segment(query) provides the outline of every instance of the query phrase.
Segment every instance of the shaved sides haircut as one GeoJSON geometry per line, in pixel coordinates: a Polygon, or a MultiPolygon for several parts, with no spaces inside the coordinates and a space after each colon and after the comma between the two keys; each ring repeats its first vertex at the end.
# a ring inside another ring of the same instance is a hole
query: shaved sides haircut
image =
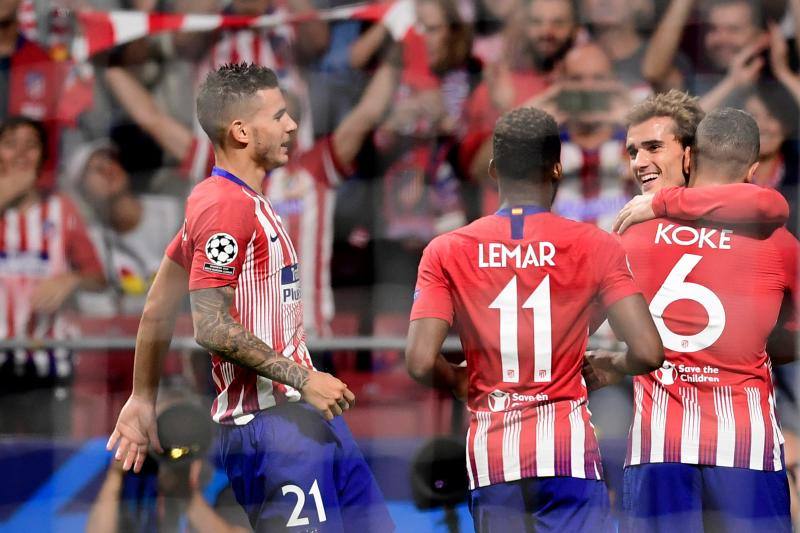
{"type": "Polygon", "coordinates": [[[534,179],[536,181],[542,181],[543,175],[551,171],[560,160],[561,145],[558,127],[554,118],[544,111],[529,107],[521,107],[508,112],[497,121],[493,137],[494,164],[501,178],[516,180],[534,179]]]}
{"type": "Polygon", "coordinates": [[[695,139],[694,156],[696,168],[700,171],[707,166],[712,166],[730,176],[732,181],[746,173],[751,165],[758,161],[760,146],[759,129],[753,117],[747,112],[732,108],[722,108],[708,113],[698,126],[695,139]]]}

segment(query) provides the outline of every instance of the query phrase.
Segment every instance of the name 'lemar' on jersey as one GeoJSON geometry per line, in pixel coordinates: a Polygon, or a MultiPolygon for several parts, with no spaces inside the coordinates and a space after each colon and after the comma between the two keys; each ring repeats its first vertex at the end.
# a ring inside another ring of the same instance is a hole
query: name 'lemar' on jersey
{"type": "Polygon", "coordinates": [[[502,243],[478,243],[478,268],[504,268],[510,265],[517,268],[526,268],[530,266],[538,267],[545,266],[555,266],[554,260],[556,253],[555,245],[546,241],[523,245],[517,245],[511,249],[502,243]]]}
{"type": "Polygon", "coordinates": [[[696,246],[699,248],[706,248],[727,250],[731,250],[731,236],[734,231],[727,229],[717,229],[701,227],[697,228],[672,224],[659,223],[655,236],[654,244],[661,244],[685,246],[696,246]]]}

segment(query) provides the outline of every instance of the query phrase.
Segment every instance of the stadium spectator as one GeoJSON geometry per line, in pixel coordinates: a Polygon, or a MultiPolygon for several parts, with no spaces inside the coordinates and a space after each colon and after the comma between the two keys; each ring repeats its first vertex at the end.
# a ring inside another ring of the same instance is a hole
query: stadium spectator
{"type": "Polygon", "coordinates": [[[502,61],[504,56],[507,57],[515,54],[513,47],[521,42],[522,25],[520,19],[523,2],[519,0],[480,0],[477,4],[474,24],[475,36],[473,47],[473,54],[485,65],[490,65],[502,61]]]}
{"type": "MultiPolygon", "coordinates": [[[[330,267],[335,189],[338,184],[353,173],[353,163],[365,139],[378,122],[388,104],[396,77],[395,70],[385,65],[376,73],[356,107],[348,114],[331,135],[317,140],[310,150],[300,150],[293,144],[292,162],[284,168],[276,169],[265,182],[265,192],[277,213],[281,216],[299,253],[301,274],[304,281],[304,320],[310,335],[329,335],[329,323],[333,316],[333,302],[330,283],[330,267]]],[[[158,142],[165,151],[190,162],[200,147],[208,144],[207,138],[193,137],[193,132],[161,110],[152,97],[128,72],[121,68],[109,68],[106,74],[106,79],[118,100],[136,122],[158,142]]],[[[287,99],[292,110],[298,109],[295,99],[287,92],[287,99]]],[[[207,165],[201,171],[211,172],[207,165]]]]}
{"type": "Polygon", "coordinates": [[[426,48],[427,66],[433,76],[431,85],[406,77],[393,95],[393,103],[386,118],[380,125],[374,137],[379,167],[372,174],[384,177],[378,187],[380,212],[376,214],[375,281],[373,300],[376,313],[391,312],[408,312],[411,302],[407,288],[413,282],[422,249],[436,235],[463,225],[466,221],[466,209],[461,186],[462,176],[457,160],[458,147],[464,132],[464,117],[468,99],[480,79],[480,67],[471,55],[471,30],[461,18],[453,0],[421,0],[417,6],[417,17],[426,48]]]}
{"type": "MultiPolygon", "coordinates": [[[[529,0],[524,2],[521,20],[523,27],[519,52],[485,69],[483,82],[477,87],[469,101],[467,111],[467,135],[460,148],[459,160],[472,181],[494,187],[488,180],[486,173],[491,156],[491,132],[498,117],[504,112],[527,101],[543,91],[553,82],[563,58],[574,42],[579,32],[578,15],[571,0],[529,0]]],[[[484,208],[483,213],[489,212],[484,208]]]]}
{"type": "MultiPolygon", "coordinates": [[[[768,46],[766,31],[765,13],[762,5],[751,0],[714,0],[704,7],[703,20],[706,27],[703,40],[702,58],[696,58],[693,72],[687,84],[693,94],[702,96],[701,104],[705,110],[709,110],[729,102],[758,79],[766,62],[762,54],[768,46]]],[[[650,41],[642,69],[645,77],[656,86],[668,85],[669,74],[672,69],[682,36],[697,0],[672,0],[650,41]]]]}
{"type": "Polygon", "coordinates": [[[65,72],[64,65],[53,61],[42,47],[26,38],[21,32],[17,18],[17,10],[22,0],[1,0],[0,5],[0,122],[11,116],[23,115],[43,123],[48,135],[48,144],[45,148],[47,157],[44,167],[38,178],[40,187],[52,187],[54,183],[53,170],[58,163],[59,147],[59,133],[57,114],[65,72]]]}
{"type": "MultiPolygon", "coordinates": [[[[627,177],[623,125],[631,100],[627,89],[616,77],[609,57],[598,44],[589,43],[573,47],[565,56],[559,77],[552,87],[526,104],[546,110],[558,119],[561,127],[563,176],[552,210],[569,219],[593,223],[604,229],[609,230],[618,212],[632,196],[632,182],[627,177]]],[[[490,207],[485,213],[495,210],[490,207]]]]}
{"type": "Polygon", "coordinates": [[[83,309],[92,314],[141,314],[146,293],[158,268],[165,248],[182,221],[182,203],[172,196],[149,194],[135,194],[131,188],[130,177],[119,161],[117,147],[108,139],[101,139],[79,148],[68,163],[66,181],[89,207],[95,223],[90,225],[90,233],[103,261],[111,289],[102,294],[85,295],[81,301],[83,309]]]}
{"type": "MultiPolygon", "coordinates": [[[[647,48],[647,38],[642,32],[642,27],[649,27],[654,16],[655,6],[653,0],[636,0],[632,3],[624,0],[582,0],[581,16],[591,35],[611,59],[616,76],[630,89],[633,102],[641,101],[651,93],[653,89],[642,73],[642,65],[647,48]]],[[[687,59],[682,54],[676,54],[680,67],[672,65],[663,82],[654,87],[660,91],[683,86],[684,71],[688,69],[687,59]]]]}
{"type": "MultiPolygon", "coordinates": [[[[2,213],[0,232],[4,237],[0,246],[0,317],[0,338],[66,339],[73,333],[69,320],[62,312],[77,289],[101,289],[105,284],[101,265],[78,210],[64,194],[43,194],[37,187],[37,179],[44,165],[46,137],[42,124],[23,117],[10,117],[0,128],[0,206],[2,213]]],[[[73,353],[63,348],[21,348],[0,352],[0,433],[29,433],[65,436],[69,434],[71,414],[70,386],[73,353]]]]}

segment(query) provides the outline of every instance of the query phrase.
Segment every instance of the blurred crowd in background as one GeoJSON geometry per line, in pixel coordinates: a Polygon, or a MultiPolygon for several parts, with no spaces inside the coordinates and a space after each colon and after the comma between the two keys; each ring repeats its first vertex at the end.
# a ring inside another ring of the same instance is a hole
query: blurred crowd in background
{"type": "MultiPolygon", "coordinates": [[[[385,4],[370,21],[350,16],[313,17],[350,3],[341,0],[0,0],[0,337],[73,338],[77,336],[133,336],[147,290],[167,244],[182,225],[184,200],[193,185],[208,175],[214,156],[195,119],[194,94],[205,73],[227,62],[256,61],[276,70],[299,128],[289,166],[272,173],[264,190],[287,225],[300,257],[306,329],[312,338],[335,336],[401,337],[405,334],[419,257],[431,238],[497,210],[497,193],[487,174],[493,124],[502,113],[522,104],[540,107],[555,115],[562,131],[564,177],[553,206],[558,214],[609,229],[620,208],[638,191],[625,148],[625,113],[649,94],[677,88],[699,96],[704,110],[731,105],[751,112],[761,129],[761,162],[755,177],[758,184],[780,190],[792,206],[791,230],[797,229],[798,136],[800,0],[399,0],[385,4]],[[294,22],[257,28],[220,28],[203,32],[161,32],[97,53],[84,62],[74,55],[82,30],[80,14],[92,11],[109,14],[118,34],[124,25],[117,10],[250,17],[268,14],[295,16],[294,22]]],[[[66,349],[32,348],[0,352],[0,433],[29,433],[81,437],[106,433],[130,389],[131,353],[75,354],[66,349]],[[20,416],[35,406],[41,416],[20,416]]],[[[399,352],[316,354],[324,368],[379,373],[399,366],[399,352]]],[[[599,393],[611,408],[592,407],[599,433],[624,438],[631,403],[625,388],[599,393]]],[[[780,393],[790,472],[797,466],[794,385],[790,367],[778,377],[788,383],[780,393]]],[[[179,358],[166,372],[192,373],[197,388],[208,393],[207,360],[179,358]]],[[[191,336],[187,320],[178,329],[191,336]]]]}

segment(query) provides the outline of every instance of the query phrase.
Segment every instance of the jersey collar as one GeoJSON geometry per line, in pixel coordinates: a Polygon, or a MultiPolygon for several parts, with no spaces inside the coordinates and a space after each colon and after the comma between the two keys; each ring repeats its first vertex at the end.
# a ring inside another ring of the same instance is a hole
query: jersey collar
{"type": "Polygon", "coordinates": [[[213,166],[211,173],[212,176],[218,176],[233,182],[248,189],[257,194],[258,194],[255,190],[242,180],[233,174],[217,166],[213,166]]]}
{"type": "Polygon", "coordinates": [[[550,210],[537,205],[522,205],[520,206],[515,206],[503,208],[499,210],[494,214],[508,217],[513,216],[524,216],[533,215],[546,212],[550,210]]]}

